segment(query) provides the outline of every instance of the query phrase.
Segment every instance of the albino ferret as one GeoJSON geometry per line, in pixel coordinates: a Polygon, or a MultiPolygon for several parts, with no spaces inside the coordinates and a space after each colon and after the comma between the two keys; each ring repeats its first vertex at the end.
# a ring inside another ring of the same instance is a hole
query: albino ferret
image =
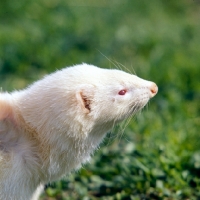
{"type": "Polygon", "coordinates": [[[58,179],[65,175],[74,169],[80,168],[82,163],[87,162],[106,134],[114,125],[134,114],[145,106],[151,97],[156,95],[158,89],[155,83],[144,80],[134,75],[129,74],[119,70],[107,69],[103,69],[87,64],[83,64],[63,69],[47,76],[31,85],[27,89],[10,93],[0,93],[0,200],[37,200],[44,184],[58,179]]]}

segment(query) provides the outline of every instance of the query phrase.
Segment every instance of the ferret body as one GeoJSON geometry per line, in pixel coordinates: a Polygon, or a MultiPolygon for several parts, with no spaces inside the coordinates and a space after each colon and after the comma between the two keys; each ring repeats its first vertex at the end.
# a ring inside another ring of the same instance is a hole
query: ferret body
{"type": "Polygon", "coordinates": [[[84,64],[64,69],[51,74],[36,82],[25,90],[8,93],[0,93],[0,200],[37,200],[44,184],[58,179],[75,169],[80,168],[81,164],[87,162],[106,134],[115,124],[120,122],[144,107],[151,97],[157,93],[157,87],[155,83],[141,79],[134,75],[129,74],[119,70],[102,69],[88,64],[84,64]]]}

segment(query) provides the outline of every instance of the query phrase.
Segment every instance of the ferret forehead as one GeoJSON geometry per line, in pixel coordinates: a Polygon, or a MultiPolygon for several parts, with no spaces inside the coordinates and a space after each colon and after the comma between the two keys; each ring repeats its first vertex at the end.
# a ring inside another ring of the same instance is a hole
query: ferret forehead
{"type": "Polygon", "coordinates": [[[78,65],[71,67],[65,69],[66,75],[68,77],[74,77],[72,76],[79,77],[75,79],[78,84],[78,82],[83,83],[89,83],[95,85],[104,84],[108,84],[112,85],[118,83],[120,84],[121,83],[127,84],[131,82],[132,83],[136,82],[138,81],[138,77],[117,69],[106,69],[97,67],[92,65],[86,64],[80,64],[82,65],[78,65]]]}
{"type": "Polygon", "coordinates": [[[83,64],[72,66],[74,67],[69,67],[72,69],[77,71],[78,72],[86,73],[84,72],[88,71],[86,72],[91,71],[94,73],[95,72],[99,72],[101,69],[102,71],[102,69],[93,65],[88,64],[84,63],[83,64]]]}
{"type": "Polygon", "coordinates": [[[102,73],[102,69],[97,67],[96,66],[83,63],[84,64],[77,65],[70,67],[64,69],[65,73],[69,75],[82,76],[82,78],[87,77],[92,77],[102,73]]]}
{"type": "Polygon", "coordinates": [[[96,67],[96,66],[83,63],[84,64],[77,65],[72,67],[72,70],[76,73],[80,73],[84,75],[84,74],[88,75],[87,74],[99,75],[99,76],[101,75],[113,77],[119,77],[117,78],[122,77],[130,78],[131,74],[129,74],[123,71],[116,69],[107,69],[96,67]]]}
{"type": "Polygon", "coordinates": [[[110,77],[112,77],[117,80],[125,82],[133,82],[138,80],[138,77],[134,75],[130,74],[120,70],[114,69],[109,71],[110,77]]]}

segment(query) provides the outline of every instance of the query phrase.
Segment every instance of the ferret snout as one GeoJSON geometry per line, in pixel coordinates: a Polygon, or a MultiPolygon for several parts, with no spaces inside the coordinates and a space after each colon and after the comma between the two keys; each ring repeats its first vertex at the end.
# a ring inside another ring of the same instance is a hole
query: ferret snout
{"type": "Polygon", "coordinates": [[[150,91],[150,98],[154,97],[157,93],[158,92],[158,88],[156,84],[153,82],[152,81],[149,87],[150,91]]]}

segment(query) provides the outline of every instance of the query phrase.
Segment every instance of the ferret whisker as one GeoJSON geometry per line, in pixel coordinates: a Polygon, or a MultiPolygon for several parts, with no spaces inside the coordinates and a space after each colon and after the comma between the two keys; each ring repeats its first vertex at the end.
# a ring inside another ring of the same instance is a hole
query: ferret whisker
{"type": "Polygon", "coordinates": [[[121,67],[117,61],[113,60],[112,60],[117,66],[119,70],[123,71],[122,67],[121,67]]]}
{"type": "Polygon", "coordinates": [[[120,136],[119,142],[120,141],[125,132],[126,127],[127,127],[131,120],[131,116],[132,117],[131,115],[129,118],[125,120],[125,124],[122,124],[120,136]]]}
{"type": "Polygon", "coordinates": [[[102,56],[103,56],[111,63],[118,69],[118,66],[111,60],[113,59],[110,59],[104,54],[99,50],[97,49],[102,56]]]}
{"type": "Polygon", "coordinates": [[[137,77],[137,74],[135,70],[134,69],[133,65],[131,63],[131,68],[133,71],[135,76],[136,75],[137,77]]]}
{"type": "MultiPolygon", "coordinates": [[[[119,141],[119,143],[125,131],[125,129],[128,125],[130,123],[131,119],[134,114],[135,113],[131,114],[132,115],[128,116],[126,120],[124,120],[121,124],[120,122],[120,127],[119,131],[117,135],[118,135],[119,141]]],[[[134,104],[133,108],[135,106],[134,104]]]]}
{"type": "Polygon", "coordinates": [[[110,146],[114,141],[116,137],[116,134],[114,132],[110,133],[112,132],[109,133],[107,139],[108,137],[108,140],[106,144],[106,146],[110,146]]]}
{"type": "Polygon", "coordinates": [[[122,72],[123,70],[119,64],[118,66],[118,64],[115,60],[111,60],[113,61],[113,64],[114,62],[116,67],[117,65],[117,69],[121,70],[122,72]]]}
{"type": "Polygon", "coordinates": [[[132,114],[126,121],[126,123],[124,127],[124,132],[126,128],[132,119],[132,114]]]}
{"type": "Polygon", "coordinates": [[[108,145],[112,142],[111,139],[112,139],[111,135],[113,135],[114,140],[117,136],[116,137],[114,133],[115,125],[117,119],[114,120],[110,133],[110,136],[108,140],[108,145]],[[114,139],[114,137],[115,137],[115,138],[114,139]]]}
{"type": "Polygon", "coordinates": [[[130,69],[121,63],[117,61],[114,61],[119,65],[121,65],[124,69],[124,71],[129,72],[127,73],[133,74],[130,69]]]}
{"type": "Polygon", "coordinates": [[[112,144],[116,139],[118,142],[118,132],[120,128],[120,127],[118,124],[115,128],[115,129],[117,132],[116,134],[114,130],[112,134],[111,133],[108,141],[108,145],[112,144]]]}

